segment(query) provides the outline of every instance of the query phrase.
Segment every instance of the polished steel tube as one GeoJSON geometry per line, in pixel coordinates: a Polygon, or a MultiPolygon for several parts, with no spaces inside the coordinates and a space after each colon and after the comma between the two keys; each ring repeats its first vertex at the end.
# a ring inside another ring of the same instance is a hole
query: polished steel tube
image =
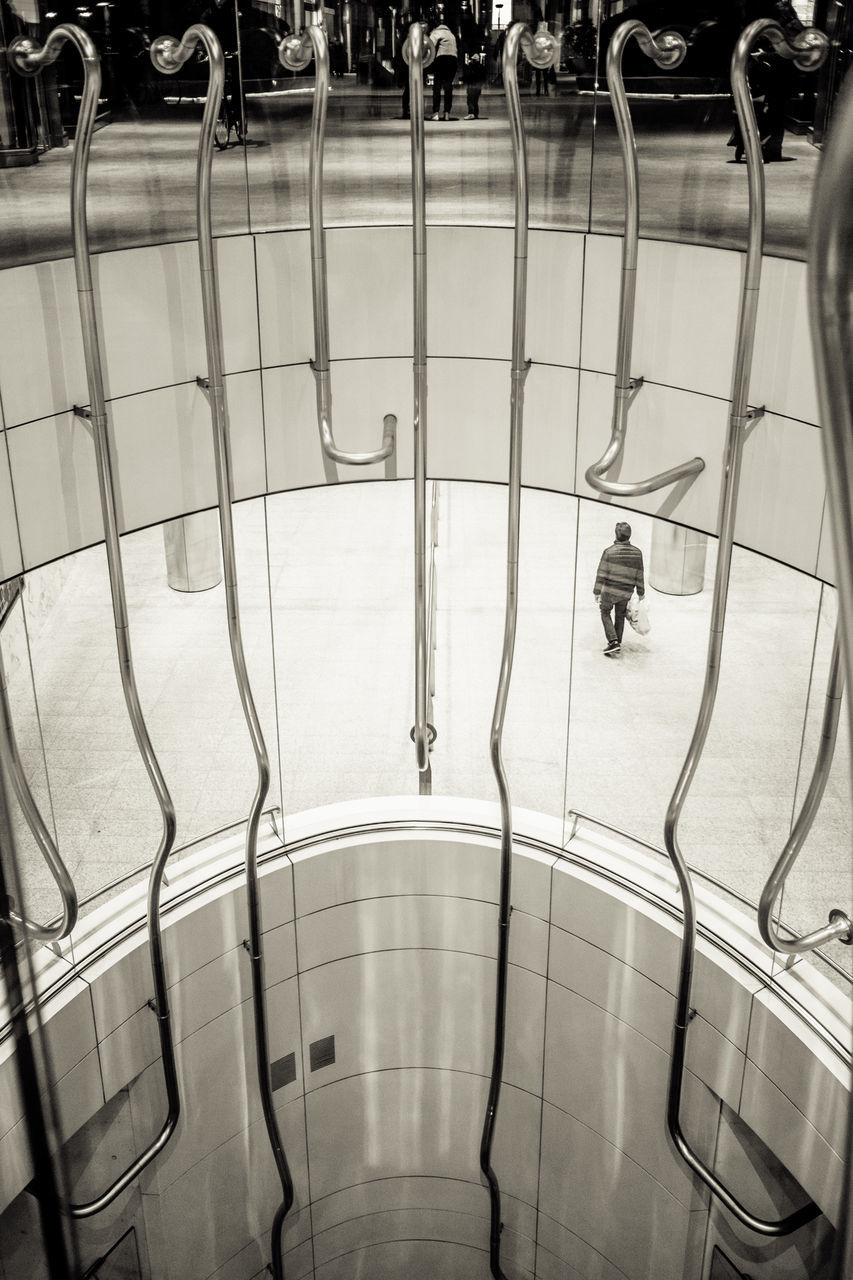
{"type": "Polygon", "coordinates": [[[100,64],[91,36],[71,24],[56,26],[41,47],[28,36],[13,41],[7,55],[18,72],[32,76],[54,61],[66,42],[72,43],[80,54],[84,69],[84,83],[74,145],[71,184],[72,240],[90,408],[83,415],[90,420],[94,439],[109,577],[122,687],[135,738],[162,813],[163,831],[149,880],[147,909],[151,963],[163,1070],[167,1096],[167,1116],[156,1138],[100,1196],[90,1202],[68,1206],[73,1217],[87,1217],[102,1211],[126,1188],[164,1147],[177,1126],[180,1104],[159,918],[163,873],[174,843],[176,824],[174,807],[151,743],[137,691],[131,651],[126,596],[116,509],[96,311],[92,282],[86,213],[86,184],[89,152],[100,90],[100,64]]]}
{"type": "Polygon", "coordinates": [[[511,911],[512,813],[509,784],[502,756],[502,738],[513,664],[517,619],[524,386],[530,365],[524,356],[526,332],[528,227],[528,182],[526,142],[522,119],[518,83],[517,62],[520,47],[531,65],[542,70],[553,65],[558,49],[557,40],[544,28],[534,34],[523,23],[515,23],[508,29],[503,54],[503,71],[512,146],[515,205],[514,262],[512,328],[506,596],[503,644],[498,685],[490,733],[490,757],[498,788],[501,816],[499,925],[493,1054],[489,1089],[480,1146],[480,1167],[488,1183],[490,1199],[490,1269],[495,1280],[505,1280],[500,1258],[501,1214],[500,1184],[492,1165],[492,1149],[501,1089],[505,1044],[510,918],[511,911]]]}
{"type": "MultiPolygon", "coordinates": [[[[850,302],[853,265],[853,80],[848,78],[838,100],[814,189],[810,228],[808,285],[811,331],[822,430],[821,435],[835,557],[843,661],[848,691],[853,689],[853,359],[853,307],[850,302]]],[[[838,1227],[831,1273],[836,1278],[853,1276],[853,1180],[853,1105],[848,1110],[845,1179],[841,1203],[849,1208],[838,1227]]],[[[847,697],[848,722],[853,742],[853,702],[847,697]]]]}
{"type": "Polygon", "coordinates": [[[611,496],[632,497],[644,495],[701,472],[706,464],[699,456],[640,482],[620,482],[604,479],[605,475],[620,459],[624,448],[629,407],[643,380],[632,379],[630,371],[634,324],[639,228],[638,169],[635,137],[622,74],[622,61],[626,44],[633,36],[644,53],[662,68],[669,69],[679,66],[687,52],[684,36],[672,31],[665,31],[655,38],[643,22],[637,19],[629,19],[618,27],[609,43],[606,63],[608,85],[622,150],[625,196],[625,205],[616,360],[615,386],[610,440],[602,457],[588,468],[585,474],[586,482],[597,491],[611,496]]]}
{"type": "MultiPolygon", "coordinates": [[[[61,1153],[57,1151],[55,1096],[50,1086],[49,1045],[45,1043],[37,1000],[34,1000],[34,1024],[31,1032],[27,997],[36,993],[35,976],[28,948],[18,948],[10,918],[0,913],[0,965],[14,1041],[14,1068],[23,1108],[23,1122],[33,1166],[33,1177],[29,1186],[38,1206],[45,1260],[52,1280],[71,1280],[80,1274],[73,1229],[65,1213],[66,1198],[62,1185],[64,1169],[61,1153]],[[28,988],[26,996],[21,974],[21,960],[27,972],[28,988]]],[[[20,896],[17,859],[4,766],[0,760],[0,901],[7,902],[11,894],[20,896]]]]}
{"type": "Polygon", "coordinates": [[[413,395],[414,491],[415,681],[415,714],[414,737],[417,769],[422,777],[419,787],[428,793],[431,789],[429,750],[428,698],[429,660],[427,645],[426,547],[427,367],[426,220],[425,187],[424,94],[423,70],[435,59],[435,49],[420,23],[414,22],[410,29],[402,52],[408,67],[410,90],[410,125],[412,180],[413,245],[413,395]]]}
{"type": "Polygon", "coordinates": [[[814,43],[805,31],[790,45],[780,27],[770,19],[760,19],[743,30],[734,50],[731,67],[732,89],[747,160],[749,221],[746,258],[736,337],[730,416],[722,481],[719,544],[712,603],[709,643],[700,709],[689,749],[665,817],[664,834],[666,849],[678,878],[682,896],[683,926],[667,1107],[667,1123],[671,1137],[683,1159],[735,1217],[748,1228],[763,1236],[781,1236],[793,1232],[821,1211],[811,1202],[781,1220],[763,1220],[746,1209],[693,1151],[681,1129],[680,1112],[696,934],[695,898],[690,872],[678,841],[678,822],[700,760],[712,718],[718,687],[744,433],[755,416],[748,409],[748,393],[754,344],[764,230],[764,180],[759,134],[746,77],[747,58],[755,41],[772,29],[780,34],[790,57],[799,58],[795,48],[807,49],[808,65],[812,66],[814,43]]]}
{"type": "Polygon", "coordinates": [[[301,34],[285,37],[278,50],[281,64],[291,70],[303,70],[314,56],[316,70],[309,166],[309,229],[311,248],[312,284],[315,355],[310,364],[315,378],[318,422],[324,455],[332,462],[358,466],[373,464],[389,458],[395,450],[397,417],[387,413],[383,420],[383,437],[381,446],[374,451],[354,453],[341,450],[335,442],[333,431],[329,339],[327,266],[323,217],[323,167],[325,132],[330,78],[330,64],[328,39],[323,26],[311,23],[301,34]]]}
{"type": "Polygon", "coordinates": [[[18,751],[7,686],[4,664],[0,652],[0,748],[16,798],[32,835],[36,842],[59,892],[62,906],[61,915],[52,923],[43,925],[28,919],[12,909],[8,914],[9,921],[37,941],[49,944],[55,943],[69,935],[75,926],[78,915],[78,902],[76,890],[66,866],[34,800],[18,751]]]}
{"type": "Polygon", "coordinates": [[[257,1075],[263,1115],[282,1190],[282,1201],[276,1213],[271,1234],[272,1273],[277,1280],[283,1278],[282,1226],[294,1199],[293,1184],[275,1111],[270,1073],[269,1045],[258,863],[258,829],[270,781],[269,759],[247,672],[241,626],[232,509],[232,473],[230,451],[230,428],[225,385],[221,313],[212,230],[211,205],[211,175],[214,131],[224,89],[224,60],[219,40],[209,28],[198,23],[187,30],[180,43],[169,37],[161,37],[150,47],[153,65],[169,75],[177,71],[200,43],[206,50],[210,70],[208,90],[199,141],[197,164],[197,215],[199,259],[208,373],[202,384],[208,396],[212,426],[229,642],[239,695],[256,762],[257,784],[247,821],[245,856],[257,1075]]]}
{"type": "Polygon", "coordinates": [[[840,628],[836,627],[830,664],[820,741],[811,781],[802,807],[780,856],[763,889],[757,914],[759,931],[763,940],[775,951],[790,955],[803,953],[836,939],[849,945],[853,942],[853,924],[848,916],[838,908],[829,912],[829,923],[807,934],[789,939],[781,937],[773,919],[773,913],[788,876],[808,835],[822,799],[832,763],[837,736],[844,682],[841,654],[840,628]]]}

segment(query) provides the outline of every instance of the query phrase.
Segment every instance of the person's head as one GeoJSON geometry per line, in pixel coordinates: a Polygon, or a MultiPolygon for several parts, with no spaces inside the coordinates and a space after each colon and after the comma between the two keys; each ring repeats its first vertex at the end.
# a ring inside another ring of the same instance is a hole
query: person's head
{"type": "Polygon", "coordinates": [[[631,527],[627,522],[621,521],[615,525],[615,532],[616,540],[620,542],[626,542],[630,541],[631,533],[631,527]]]}

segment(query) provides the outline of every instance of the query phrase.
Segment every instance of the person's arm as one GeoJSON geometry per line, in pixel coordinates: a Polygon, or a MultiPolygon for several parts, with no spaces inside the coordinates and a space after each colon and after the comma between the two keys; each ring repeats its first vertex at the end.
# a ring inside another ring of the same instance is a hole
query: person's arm
{"type": "Polygon", "coordinates": [[[638,598],[642,599],[645,593],[644,576],[644,564],[642,552],[638,548],[638,554],[639,560],[636,577],[636,589],[638,598]]]}

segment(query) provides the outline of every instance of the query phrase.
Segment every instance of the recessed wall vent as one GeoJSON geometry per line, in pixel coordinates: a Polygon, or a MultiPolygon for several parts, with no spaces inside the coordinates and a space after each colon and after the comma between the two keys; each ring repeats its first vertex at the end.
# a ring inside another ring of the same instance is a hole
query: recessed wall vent
{"type": "Polygon", "coordinates": [[[310,1068],[312,1072],[332,1064],[336,1061],[335,1048],[335,1037],[332,1035],[314,1042],[309,1046],[310,1058],[310,1068]]]}
{"type": "Polygon", "coordinates": [[[270,1071],[271,1087],[273,1092],[296,1080],[295,1052],[292,1052],[271,1063],[270,1071]]]}

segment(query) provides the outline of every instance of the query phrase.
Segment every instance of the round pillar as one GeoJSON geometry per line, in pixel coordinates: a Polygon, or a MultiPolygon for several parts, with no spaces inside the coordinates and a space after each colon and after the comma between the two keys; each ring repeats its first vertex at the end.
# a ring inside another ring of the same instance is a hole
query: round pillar
{"type": "Polygon", "coordinates": [[[663,521],[655,521],[652,529],[651,551],[648,575],[649,585],[661,592],[673,595],[687,595],[699,593],[703,590],[708,538],[705,534],[663,521]]]}
{"type": "Polygon", "coordinates": [[[218,511],[208,510],[165,522],[163,532],[168,584],[173,590],[187,592],[204,591],[217,586],[222,578],[218,521],[218,511]]]}

